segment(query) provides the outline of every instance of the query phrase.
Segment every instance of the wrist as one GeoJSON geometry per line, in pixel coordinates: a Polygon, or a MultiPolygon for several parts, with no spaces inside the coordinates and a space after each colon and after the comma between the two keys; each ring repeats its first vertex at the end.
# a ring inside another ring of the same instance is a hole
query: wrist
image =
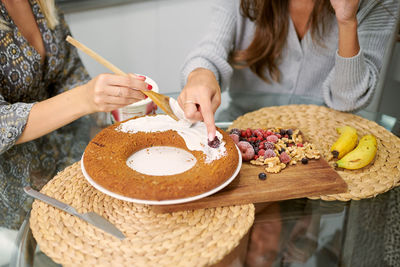
{"type": "Polygon", "coordinates": [[[87,84],[86,84],[78,86],[70,91],[72,95],[73,101],[73,106],[79,114],[80,116],[84,116],[95,112],[95,111],[91,106],[89,101],[87,101],[87,93],[88,89],[87,88],[87,84]]]}
{"type": "Polygon", "coordinates": [[[358,23],[357,18],[353,18],[351,19],[341,20],[337,19],[337,21],[339,29],[357,29],[358,23]]]}

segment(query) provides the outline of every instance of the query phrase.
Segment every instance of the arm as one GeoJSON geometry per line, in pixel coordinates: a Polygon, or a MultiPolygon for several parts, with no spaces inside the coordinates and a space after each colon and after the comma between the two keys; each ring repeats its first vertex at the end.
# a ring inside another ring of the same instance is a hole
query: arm
{"type": "Polygon", "coordinates": [[[33,105],[26,120],[26,124],[21,135],[17,139],[16,144],[26,142],[35,139],[53,131],[85,115],[97,112],[108,112],[145,98],[144,94],[134,89],[146,89],[147,85],[144,81],[145,77],[141,77],[133,75],[126,77],[108,74],[102,74],[91,80],[82,63],[75,48],[68,44],[65,40],[66,36],[71,33],[61,13],[60,15],[60,23],[55,30],[60,31],[62,38],[59,43],[59,47],[60,51],[64,51],[64,68],[58,75],[50,86],[53,90],[51,98],[44,100],[33,105]]]}
{"type": "Polygon", "coordinates": [[[324,100],[328,106],[341,111],[350,111],[358,109],[368,104],[373,95],[378,82],[380,69],[382,65],[382,60],[384,56],[386,45],[389,40],[394,28],[396,10],[399,4],[394,0],[380,1],[366,0],[362,1],[357,13],[357,23],[355,25],[354,16],[350,16],[348,20],[343,20],[344,11],[349,10],[344,8],[348,2],[357,3],[359,1],[353,1],[331,0],[332,5],[336,11],[336,16],[338,23],[339,34],[338,51],[336,55],[334,68],[328,76],[323,85],[324,100]],[[340,12],[339,2],[343,4],[342,9],[343,12],[340,12]]]}
{"type": "Polygon", "coordinates": [[[228,61],[229,55],[233,47],[236,27],[236,15],[238,7],[237,1],[227,0],[221,0],[214,8],[214,15],[206,36],[194,50],[190,53],[186,59],[182,69],[181,82],[184,89],[178,99],[179,103],[184,110],[187,118],[194,120],[204,120],[209,134],[209,139],[214,139],[216,128],[215,130],[214,114],[220,104],[220,86],[225,89],[228,85],[232,74],[232,68],[228,61]]]}

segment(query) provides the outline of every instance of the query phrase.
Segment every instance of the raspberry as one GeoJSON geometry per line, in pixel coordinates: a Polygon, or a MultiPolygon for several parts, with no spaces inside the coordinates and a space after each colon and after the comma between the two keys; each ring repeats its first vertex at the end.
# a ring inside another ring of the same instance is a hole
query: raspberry
{"type": "Polygon", "coordinates": [[[299,147],[303,147],[303,144],[302,143],[298,143],[297,146],[299,147]]]}
{"type": "Polygon", "coordinates": [[[238,135],[234,134],[230,134],[230,136],[236,145],[237,143],[238,145],[238,143],[240,139],[238,135]]]}
{"type": "Polygon", "coordinates": [[[275,157],[276,156],[275,152],[271,149],[267,149],[265,152],[264,157],[267,158],[275,157]]]}
{"type": "Polygon", "coordinates": [[[238,129],[237,128],[233,128],[232,130],[231,128],[230,134],[234,134],[240,136],[241,136],[241,131],[238,129]]]}
{"type": "Polygon", "coordinates": [[[282,152],[279,157],[281,162],[286,164],[290,162],[291,158],[290,157],[286,152],[282,152]]]}
{"type": "Polygon", "coordinates": [[[245,130],[241,130],[241,137],[246,137],[247,135],[246,136],[246,131],[245,130]]]}
{"type": "Polygon", "coordinates": [[[238,144],[239,149],[241,152],[243,161],[248,161],[252,160],[255,154],[255,152],[253,146],[248,142],[244,141],[240,141],[238,144]]]}
{"type": "Polygon", "coordinates": [[[276,135],[278,138],[279,139],[282,137],[278,132],[276,135]]]}
{"type": "Polygon", "coordinates": [[[269,142],[276,143],[278,141],[278,137],[275,135],[271,135],[269,136],[265,139],[269,142]]]}
{"type": "Polygon", "coordinates": [[[265,152],[265,150],[264,149],[260,149],[258,152],[259,157],[260,156],[264,156],[265,152]]]}
{"type": "Polygon", "coordinates": [[[214,139],[215,140],[209,141],[208,140],[208,145],[213,148],[218,148],[220,144],[220,141],[216,135],[214,139]]]}
{"type": "Polygon", "coordinates": [[[250,128],[247,128],[246,131],[246,135],[247,137],[251,137],[252,136],[252,132],[250,128]]]}
{"type": "Polygon", "coordinates": [[[274,147],[274,143],[270,142],[266,142],[265,144],[264,142],[264,147],[265,149],[269,149],[274,150],[275,146],[274,147]]]}
{"type": "Polygon", "coordinates": [[[261,136],[262,138],[263,134],[261,130],[262,129],[255,129],[257,130],[253,130],[255,131],[253,132],[255,136],[260,137],[261,136]]]}

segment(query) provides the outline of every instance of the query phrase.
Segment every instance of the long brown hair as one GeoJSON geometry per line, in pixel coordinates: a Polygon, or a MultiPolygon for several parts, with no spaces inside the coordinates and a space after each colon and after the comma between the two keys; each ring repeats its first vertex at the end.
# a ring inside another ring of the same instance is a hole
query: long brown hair
{"type": "MultiPolygon", "coordinates": [[[[231,56],[231,60],[235,68],[244,68],[248,67],[258,76],[270,84],[271,80],[264,75],[266,69],[268,71],[272,80],[279,82],[281,74],[278,68],[281,58],[281,54],[286,42],[289,26],[289,0],[241,0],[241,13],[244,17],[249,19],[254,22],[255,26],[254,38],[248,48],[234,51],[231,56]]],[[[330,0],[314,0],[314,7],[310,16],[308,23],[310,27],[312,39],[318,43],[328,26],[328,14],[333,12],[333,8],[331,7],[330,0]]]]}

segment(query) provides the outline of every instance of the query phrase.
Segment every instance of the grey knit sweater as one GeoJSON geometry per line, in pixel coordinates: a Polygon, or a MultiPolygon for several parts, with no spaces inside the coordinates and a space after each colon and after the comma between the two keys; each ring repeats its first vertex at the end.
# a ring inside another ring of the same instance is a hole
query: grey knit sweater
{"type": "MultiPolygon", "coordinates": [[[[258,77],[248,68],[240,70],[233,69],[228,61],[229,53],[235,49],[246,49],[253,39],[255,25],[240,14],[240,0],[219,0],[213,9],[214,15],[206,36],[200,43],[188,56],[183,66],[181,80],[183,87],[190,72],[197,68],[207,68],[215,74],[223,91],[228,87],[231,96],[238,92],[251,91],[270,93],[284,93],[315,98],[325,102],[328,107],[343,111],[351,111],[367,105],[372,97],[378,82],[379,74],[386,46],[393,32],[397,14],[398,0],[361,0],[357,15],[358,23],[358,34],[361,50],[356,56],[349,58],[344,58],[338,55],[338,29],[335,17],[332,13],[332,26],[322,40],[323,46],[313,43],[310,31],[299,41],[293,24],[290,19],[287,41],[282,53],[282,60],[279,66],[282,75],[280,83],[275,82],[268,84],[258,77]]],[[[265,73],[266,77],[270,77],[268,73],[265,73]]]]}

